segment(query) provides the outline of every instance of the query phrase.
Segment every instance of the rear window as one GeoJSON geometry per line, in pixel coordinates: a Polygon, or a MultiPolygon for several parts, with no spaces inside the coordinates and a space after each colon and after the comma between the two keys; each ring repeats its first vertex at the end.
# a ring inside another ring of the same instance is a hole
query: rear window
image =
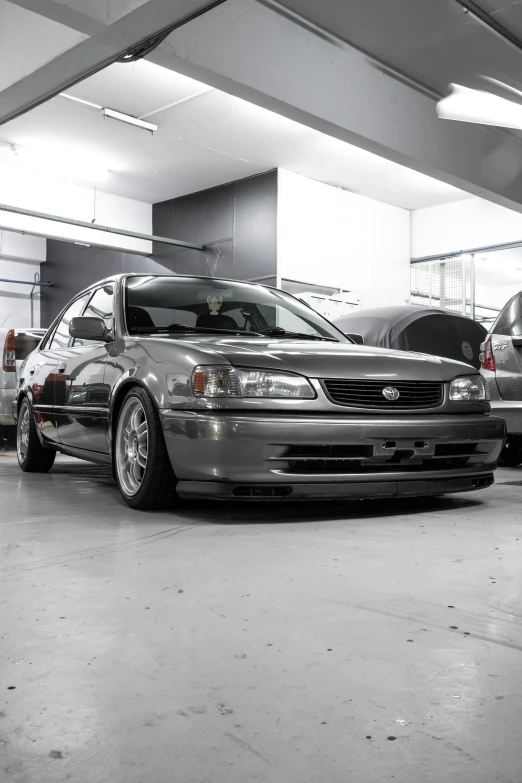
{"type": "Polygon", "coordinates": [[[510,300],[501,312],[497,320],[490,331],[495,334],[510,336],[517,336],[522,334],[522,295],[519,293],[510,300]]]}
{"type": "Polygon", "coordinates": [[[37,348],[42,339],[41,335],[36,334],[29,332],[18,332],[15,336],[15,357],[16,361],[24,361],[30,353],[37,348]]]}

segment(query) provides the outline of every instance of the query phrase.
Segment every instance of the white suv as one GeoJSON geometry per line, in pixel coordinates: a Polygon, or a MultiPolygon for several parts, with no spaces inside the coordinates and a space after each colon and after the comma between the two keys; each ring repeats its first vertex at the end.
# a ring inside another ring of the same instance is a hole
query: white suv
{"type": "Polygon", "coordinates": [[[0,329],[0,356],[1,360],[0,369],[0,445],[4,438],[14,438],[15,430],[15,424],[12,411],[12,404],[15,398],[18,371],[26,357],[38,346],[46,330],[33,328],[23,328],[7,329],[0,329]]]}

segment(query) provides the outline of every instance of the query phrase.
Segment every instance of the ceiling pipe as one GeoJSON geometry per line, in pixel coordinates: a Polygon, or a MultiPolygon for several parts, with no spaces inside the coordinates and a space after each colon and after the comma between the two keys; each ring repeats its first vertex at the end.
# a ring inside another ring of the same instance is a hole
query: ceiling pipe
{"type": "MultiPolygon", "coordinates": [[[[202,250],[204,246],[160,236],[144,234],[139,232],[135,232],[78,220],[11,206],[0,204],[0,212],[3,211],[28,217],[37,218],[88,229],[108,234],[133,238],[179,247],[198,250],[202,250]]],[[[20,233],[24,233],[37,236],[48,236],[48,233],[39,233],[30,230],[13,228],[6,226],[6,230],[11,230],[20,233]]],[[[52,237],[58,239],[62,239],[65,241],[75,241],[75,240],[62,237],[52,237]]],[[[140,252],[127,248],[125,252],[140,252]]],[[[141,254],[149,255],[150,254],[141,252],[141,254]]]]}
{"type": "Polygon", "coordinates": [[[47,282],[41,282],[39,273],[34,273],[34,281],[26,281],[14,279],[8,279],[0,278],[0,282],[5,283],[27,285],[31,285],[32,287],[29,295],[30,301],[30,326],[34,328],[34,299],[35,289],[38,287],[51,287],[53,283],[47,282]]]}
{"type": "Polygon", "coordinates": [[[28,285],[42,287],[51,287],[53,283],[47,282],[40,282],[39,275],[37,280],[36,278],[36,272],[35,276],[35,280],[29,281],[20,280],[16,279],[0,278],[0,282],[3,283],[15,284],[28,285]]]}
{"type": "MultiPolygon", "coordinates": [[[[0,231],[7,231],[18,234],[32,236],[50,240],[76,244],[88,247],[93,247],[110,250],[117,252],[128,253],[149,258],[152,257],[152,253],[140,250],[130,249],[127,247],[119,246],[91,240],[89,243],[77,241],[63,236],[55,235],[49,232],[40,232],[33,230],[29,230],[22,228],[15,228],[10,225],[5,225],[0,223],[0,231]]],[[[42,261],[33,263],[44,263],[42,261]]],[[[0,260],[5,257],[1,256],[0,260]]]]}
{"type": "Polygon", "coordinates": [[[504,243],[453,251],[420,257],[410,258],[410,264],[416,264],[430,261],[443,260],[451,258],[458,257],[462,255],[469,255],[484,252],[495,252],[520,247],[522,247],[522,240],[514,240],[516,241],[504,243]]]}
{"type": "Polygon", "coordinates": [[[488,13],[481,8],[472,0],[454,0],[463,8],[465,12],[473,15],[480,23],[519,51],[522,51],[522,41],[488,13]]]}

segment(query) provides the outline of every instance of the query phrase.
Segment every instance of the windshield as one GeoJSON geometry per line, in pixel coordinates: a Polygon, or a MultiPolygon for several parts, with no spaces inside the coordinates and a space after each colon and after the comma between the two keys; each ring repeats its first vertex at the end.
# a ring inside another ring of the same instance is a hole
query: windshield
{"type": "Polygon", "coordinates": [[[143,276],[126,279],[125,312],[127,329],[130,334],[162,332],[188,332],[245,334],[250,336],[261,335],[347,341],[343,334],[305,304],[280,291],[253,284],[201,278],[143,276]]]}

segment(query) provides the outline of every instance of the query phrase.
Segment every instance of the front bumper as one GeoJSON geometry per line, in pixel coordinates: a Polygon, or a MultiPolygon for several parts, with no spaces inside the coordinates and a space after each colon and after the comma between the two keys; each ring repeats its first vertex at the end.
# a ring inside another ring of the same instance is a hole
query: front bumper
{"type": "Polygon", "coordinates": [[[16,394],[16,389],[12,389],[0,388],[0,426],[14,426],[15,422],[13,418],[12,408],[12,404],[16,394]]]}
{"type": "Polygon", "coordinates": [[[282,499],[350,497],[354,498],[436,494],[472,490],[491,485],[496,462],[505,438],[505,423],[500,419],[484,415],[436,415],[387,417],[340,415],[334,416],[226,413],[161,410],[161,416],[169,457],[178,480],[177,491],[183,497],[282,499]]]}

